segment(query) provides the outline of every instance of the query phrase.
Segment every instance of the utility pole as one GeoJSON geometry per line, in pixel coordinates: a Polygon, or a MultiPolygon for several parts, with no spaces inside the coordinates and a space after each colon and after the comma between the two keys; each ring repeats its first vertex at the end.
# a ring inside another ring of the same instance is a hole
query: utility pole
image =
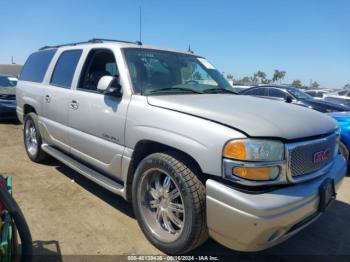
{"type": "Polygon", "coordinates": [[[13,57],[12,55],[11,58],[11,64],[15,64],[13,57]]]}

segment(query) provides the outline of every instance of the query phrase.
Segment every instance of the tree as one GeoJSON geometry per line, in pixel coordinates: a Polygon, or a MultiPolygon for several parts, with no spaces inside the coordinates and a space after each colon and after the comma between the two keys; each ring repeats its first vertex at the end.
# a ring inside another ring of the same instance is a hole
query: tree
{"type": "Polygon", "coordinates": [[[272,80],[274,82],[280,81],[285,77],[286,73],[286,71],[275,70],[274,73],[272,80]]]}
{"type": "Polygon", "coordinates": [[[318,82],[317,81],[313,81],[311,84],[311,87],[316,89],[320,86],[318,82]]]}
{"type": "Polygon", "coordinates": [[[302,84],[300,80],[294,80],[292,83],[293,86],[300,88],[302,87],[302,84]]]}
{"type": "Polygon", "coordinates": [[[256,79],[256,82],[260,83],[265,84],[267,79],[266,78],[266,73],[262,71],[258,70],[254,75],[254,79],[256,79]]]}
{"type": "Polygon", "coordinates": [[[228,74],[227,77],[227,79],[231,80],[235,79],[234,78],[232,74],[228,74]]]}
{"type": "Polygon", "coordinates": [[[250,85],[252,83],[251,78],[251,77],[246,76],[242,78],[239,82],[239,83],[245,85],[243,84],[250,85]]]}

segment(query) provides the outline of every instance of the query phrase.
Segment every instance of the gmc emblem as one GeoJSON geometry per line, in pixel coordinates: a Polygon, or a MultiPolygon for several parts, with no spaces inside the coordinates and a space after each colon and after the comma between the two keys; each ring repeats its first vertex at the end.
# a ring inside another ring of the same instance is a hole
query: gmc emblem
{"type": "Polygon", "coordinates": [[[314,153],[313,162],[315,163],[319,163],[324,161],[328,159],[330,154],[330,150],[329,149],[325,149],[327,150],[321,151],[314,153]]]}

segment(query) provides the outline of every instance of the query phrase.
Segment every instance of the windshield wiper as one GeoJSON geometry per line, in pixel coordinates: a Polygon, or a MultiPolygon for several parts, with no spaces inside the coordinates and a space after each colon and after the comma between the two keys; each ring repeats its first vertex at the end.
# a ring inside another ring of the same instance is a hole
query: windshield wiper
{"type": "Polygon", "coordinates": [[[229,89],[219,88],[209,88],[211,89],[207,89],[202,92],[205,93],[223,93],[238,94],[234,91],[228,90],[229,89]]]}
{"type": "Polygon", "coordinates": [[[178,91],[182,92],[185,92],[201,94],[203,93],[192,89],[179,87],[166,87],[168,88],[163,88],[149,91],[149,93],[160,93],[169,91],[180,92],[178,91]]]}

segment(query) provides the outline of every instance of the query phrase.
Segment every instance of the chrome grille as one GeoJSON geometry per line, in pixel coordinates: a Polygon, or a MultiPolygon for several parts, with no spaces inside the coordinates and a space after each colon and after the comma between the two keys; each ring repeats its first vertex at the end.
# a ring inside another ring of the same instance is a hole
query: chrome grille
{"type": "Polygon", "coordinates": [[[320,139],[303,142],[300,142],[288,145],[289,163],[290,172],[293,177],[304,175],[315,172],[323,167],[332,161],[334,157],[335,153],[335,149],[337,136],[335,133],[331,135],[320,139]],[[330,154],[328,158],[318,163],[314,163],[314,157],[315,153],[326,150],[330,150],[330,154]]]}

